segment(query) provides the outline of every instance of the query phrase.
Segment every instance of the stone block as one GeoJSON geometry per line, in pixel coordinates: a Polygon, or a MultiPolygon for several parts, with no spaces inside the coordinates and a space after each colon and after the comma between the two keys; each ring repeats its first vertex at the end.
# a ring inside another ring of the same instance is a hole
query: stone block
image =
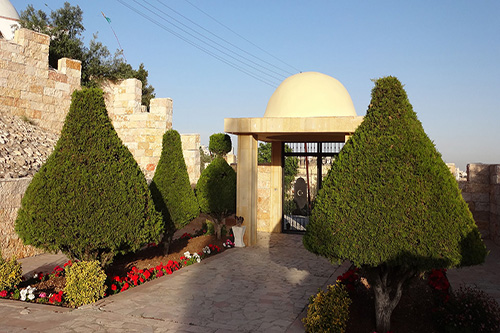
{"type": "Polygon", "coordinates": [[[54,70],[49,70],[48,75],[49,80],[57,81],[58,82],[67,83],[68,81],[67,75],[64,74],[54,70]]]}
{"type": "Polygon", "coordinates": [[[150,143],[148,142],[138,142],[138,149],[142,149],[145,150],[150,149],[150,143]]]}
{"type": "Polygon", "coordinates": [[[467,202],[472,200],[472,196],[471,193],[466,192],[462,192],[462,196],[464,200],[465,201],[467,202]]]}
{"type": "Polygon", "coordinates": [[[489,203],[489,192],[483,193],[485,192],[480,192],[478,193],[472,193],[472,201],[476,202],[477,203],[489,203]]]}
{"type": "Polygon", "coordinates": [[[475,205],[475,211],[478,212],[489,212],[490,210],[490,205],[489,201],[487,202],[476,202],[475,205]]]}
{"type": "Polygon", "coordinates": [[[485,164],[468,164],[467,167],[467,178],[469,182],[474,183],[483,183],[489,184],[489,165],[485,164]]]}
{"type": "Polygon", "coordinates": [[[490,185],[485,183],[481,183],[467,182],[465,186],[464,192],[465,191],[471,193],[485,193],[489,192],[490,185]]]}

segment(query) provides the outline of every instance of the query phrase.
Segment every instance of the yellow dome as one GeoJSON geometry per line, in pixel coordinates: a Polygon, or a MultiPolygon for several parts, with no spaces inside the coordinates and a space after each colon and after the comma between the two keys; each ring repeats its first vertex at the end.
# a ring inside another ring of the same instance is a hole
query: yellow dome
{"type": "Polygon", "coordinates": [[[333,77],[317,72],[304,72],[289,77],[282,82],[272,95],[269,101],[265,112],[264,117],[321,117],[344,116],[357,116],[350,95],[343,85],[333,77]]]}

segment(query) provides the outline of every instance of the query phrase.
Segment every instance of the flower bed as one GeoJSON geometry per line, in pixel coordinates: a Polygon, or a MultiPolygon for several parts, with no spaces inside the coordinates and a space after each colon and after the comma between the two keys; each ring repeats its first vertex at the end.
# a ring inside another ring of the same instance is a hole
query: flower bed
{"type": "MultiPolygon", "coordinates": [[[[170,253],[165,256],[161,253],[163,247],[152,244],[138,253],[130,254],[117,258],[116,262],[106,269],[106,293],[104,297],[119,293],[157,278],[172,274],[183,267],[198,263],[208,257],[220,253],[233,245],[232,239],[216,240],[214,236],[203,234],[203,229],[192,234],[186,233],[172,243],[170,253]],[[197,247],[199,252],[192,249],[197,247]]],[[[56,266],[49,274],[37,273],[23,281],[12,290],[0,290],[0,298],[12,299],[22,301],[64,306],[70,306],[64,292],[65,284],[66,267],[74,263],[70,260],[62,266],[56,266]]]]}

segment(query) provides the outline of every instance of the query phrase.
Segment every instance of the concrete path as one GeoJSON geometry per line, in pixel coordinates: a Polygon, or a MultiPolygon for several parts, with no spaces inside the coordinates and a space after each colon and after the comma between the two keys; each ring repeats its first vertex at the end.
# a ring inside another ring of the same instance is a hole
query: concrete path
{"type": "MultiPolygon", "coordinates": [[[[258,245],[246,248],[238,248],[230,250],[166,276],[78,309],[71,309],[0,299],[0,332],[45,332],[49,331],[74,332],[300,332],[305,332],[300,319],[304,316],[309,297],[328,284],[334,283],[337,276],[347,269],[348,264],[339,267],[306,251],[302,245],[302,236],[259,233],[258,245]]],[[[25,270],[36,270],[37,260],[52,267],[65,262],[65,257],[40,256],[23,262],[25,270]]]]}

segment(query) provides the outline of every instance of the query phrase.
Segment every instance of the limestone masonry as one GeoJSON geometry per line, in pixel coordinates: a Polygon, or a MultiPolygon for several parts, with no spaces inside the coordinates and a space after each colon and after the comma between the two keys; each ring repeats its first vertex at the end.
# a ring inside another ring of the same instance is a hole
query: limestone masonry
{"type": "Polygon", "coordinates": [[[496,244],[500,245],[500,164],[495,164],[491,165],[485,164],[469,164],[467,167],[467,181],[460,181],[459,184],[464,200],[468,203],[470,211],[472,212],[474,219],[482,234],[483,238],[488,238],[493,240],[496,244]]]}
{"type": "Polygon", "coordinates": [[[37,125],[54,133],[59,133],[63,124],[71,102],[71,95],[74,90],[80,88],[81,68],[81,62],[65,58],[58,60],[58,70],[49,68],[48,62],[49,44],[50,40],[49,36],[25,29],[18,29],[12,42],[0,38],[0,113],[27,117],[37,125]]]}
{"type": "MultiPolygon", "coordinates": [[[[59,60],[57,69],[49,68],[48,61],[50,37],[25,29],[18,29],[12,41],[0,39],[0,248],[6,257],[16,256],[20,258],[41,252],[30,247],[24,247],[14,231],[14,224],[22,197],[32,177],[39,169],[53,150],[63,126],[71,103],[71,96],[74,90],[81,88],[81,62],[65,58],[59,60]]],[[[104,92],[107,111],[118,135],[131,152],[148,180],[152,179],[161,154],[163,134],[172,127],[173,101],[169,98],[152,99],[149,110],[141,104],[142,83],[135,78],[116,82],[106,82],[102,87],[104,92]]],[[[196,184],[199,174],[199,135],[183,135],[183,151],[192,184],[196,184]]]]}

